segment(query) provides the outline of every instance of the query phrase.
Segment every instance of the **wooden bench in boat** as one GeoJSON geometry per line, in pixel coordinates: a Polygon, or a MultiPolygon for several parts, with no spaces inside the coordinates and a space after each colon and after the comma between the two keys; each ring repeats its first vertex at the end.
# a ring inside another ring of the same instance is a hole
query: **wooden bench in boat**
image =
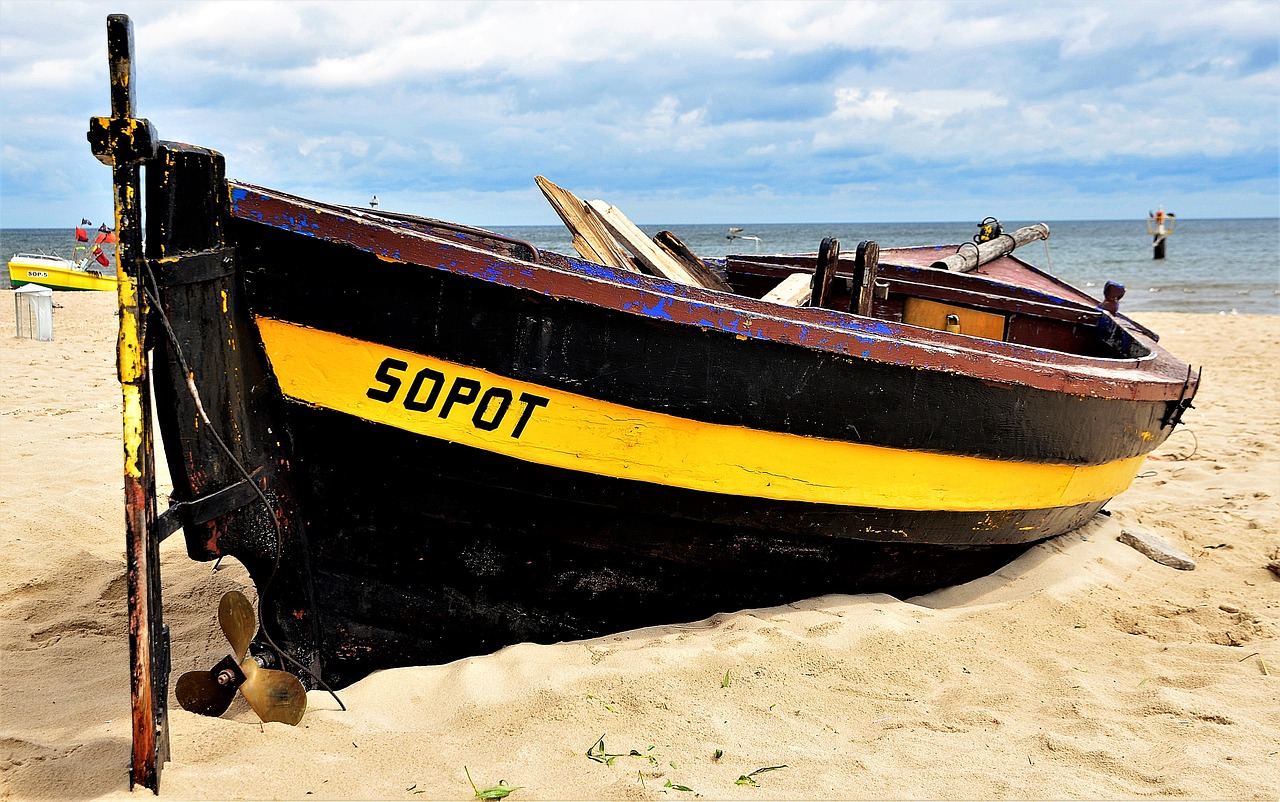
{"type": "MultiPolygon", "coordinates": [[[[948,314],[958,318],[960,334],[1093,356],[1115,356],[1127,353],[1127,346],[1101,341],[1098,332],[1104,312],[1068,299],[1053,298],[1033,288],[993,282],[981,276],[907,265],[882,264],[875,270],[866,316],[946,331],[948,314]]],[[[816,256],[730,256],[724,261],[729,280],[742,294],[766,296],[782,279],[799,282],[790,275],[809,275],[819,262],[816,256]]],[[[848,311],[855,302],[855,260],[842,259],[828,307],[848,311]]]]}

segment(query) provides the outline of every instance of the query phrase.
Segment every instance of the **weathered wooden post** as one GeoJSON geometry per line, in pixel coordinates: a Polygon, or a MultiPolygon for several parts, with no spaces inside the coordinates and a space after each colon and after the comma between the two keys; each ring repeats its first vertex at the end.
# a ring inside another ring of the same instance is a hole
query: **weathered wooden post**
{"type": "Polygon", "coordinates": [[[834,238],[824,238],[820,245],[815,271],[812,277],[810,306],[825,308],[831,308],[834,283],[839,262],[840,246],[839,240],[834,238]]]}
{"type": "Polygon", "coordinates": [[[112,117],[92,117],[88,137],[96,158],[113,168],[115,218],[118,235],[117,250],[119,317],[117,365],[123,400],[124,461],[132,721],[131,787],[140,784],[158,793],[161,766],[168,758],[167,680],[169,668],[168,637],[162,620],[159,551],[160,538],[155,533],[156,505],[152,413],[147,356],[147,321],[150,311],[143,284],[140,166],[155,156],[157,139],[149,121],[136,118],[131,20],[125,15],[110,15],[107,24],[112,117]]]}
{"type": "Polygon", "coordinates": [[[857,247],[856,254],[853,286],[852,286],[850,311],[861,316],[871,316],[873,290],[878,270],[879,246],[875,241],[861,241],[857,247]]]}

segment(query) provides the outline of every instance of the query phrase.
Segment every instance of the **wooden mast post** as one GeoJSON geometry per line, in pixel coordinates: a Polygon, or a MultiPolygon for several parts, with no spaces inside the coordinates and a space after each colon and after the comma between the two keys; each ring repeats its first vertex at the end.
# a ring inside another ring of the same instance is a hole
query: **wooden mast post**
{"type": "Polygon", "coordinates": [[[158,536],[155,531],[156,503],[151,399],[147,359],[147,318],[150,310],[143,288],[140,167],[155,156],[157,138],[149,122],[136,118],[131,20],[125,15],[111,15],[107,22],[112,117],[92,117],[88,137],[96,158],[113,168],[115,219],[118,234],[117,255],[119,322],[117,365],[123,400],[124,481],[132,712],[132,750],[130,764],[130,786],[142,785],[158,793],[161,766],[168,758],[167,682],[169,666],[168,637],[162,619],[158,536]]]}

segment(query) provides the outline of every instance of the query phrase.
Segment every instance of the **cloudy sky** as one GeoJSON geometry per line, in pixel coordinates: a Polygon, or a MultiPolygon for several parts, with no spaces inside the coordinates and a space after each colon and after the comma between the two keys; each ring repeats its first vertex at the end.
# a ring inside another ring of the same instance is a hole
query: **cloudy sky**
{"type": "Polygon", "coordinates": [[[540,173],[586,197],[606,197],[639,223],[861,222],[974,220],[990,214],[1009,219],[1110,219],[1140,217],[1159,204],[1183,217],[1273,217],[1280,213],[1280,2],[1257,2],[999,2],[511,2],[85,2],[0,0],[0,227],[53,227],[110,217],[110,172],[91,156],[84,137],[89,117],[109,113],[105,47],[106,14],[123,11],[134,19],[139,110],[164,138],[204,145],[226,154],[229,176],[321,200],[362,204],[376,192],[385,208],[485,225],[558,223],[532,181],[540,173]]]}

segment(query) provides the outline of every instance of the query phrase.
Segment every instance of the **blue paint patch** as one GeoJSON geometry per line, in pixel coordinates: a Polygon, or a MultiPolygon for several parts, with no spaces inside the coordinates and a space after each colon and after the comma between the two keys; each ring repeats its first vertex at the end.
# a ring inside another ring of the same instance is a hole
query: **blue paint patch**
{"type": "MultiPolygon", "coordinates": [[[[894,327],[888,324],[876,321],[868,318],[864,321],[857,321],[857,328],[861,330],[866,331],[888,337],[896,334],[894,327]]],[[[853,328],[846,326],[841,326],[844,328],[853,328]]]]}
{"type": "Polygon", "coordinates": [[[475,276],[492,283],[502,283],[507,276],[507,271],[501,263],[493,262],[489,262],[478,271],[473,273],[475,276]]]}
{"type": "Polygon", "coordinates": [[[641,305],[641,314],[646,316],[670,321],[672,318],[668,308],[671,302],[670,298],[659,298],[655,304],[650,306],[641,305]]]}
{"type": "Polygon", "coordinates": [[[632,271],[623,270],[576,259],[569,257],[565,257],[574,271],[590,277],[635,288],[641,287],[640,274],[632,271]]]}
{"type": "MultiPolygon", "coordinates": [[[[237,187],[232,189],[231,198],[231,205],[234,214],[241,202],[249,198],[249,191],[237,187]]],[[[255,211],[248,215],[257,222],[265,222],[263,215],[259,212],[255,211]]]]}
{"type": "Polygon", "coordinates": [[[298,217],[294,217],[290,215],[285,215],[282,219],[283,224],[289,229],[293,231],[308,236],[317,237],[320,227],[319,223],[311,222],[306,216],[298,217]]]}

